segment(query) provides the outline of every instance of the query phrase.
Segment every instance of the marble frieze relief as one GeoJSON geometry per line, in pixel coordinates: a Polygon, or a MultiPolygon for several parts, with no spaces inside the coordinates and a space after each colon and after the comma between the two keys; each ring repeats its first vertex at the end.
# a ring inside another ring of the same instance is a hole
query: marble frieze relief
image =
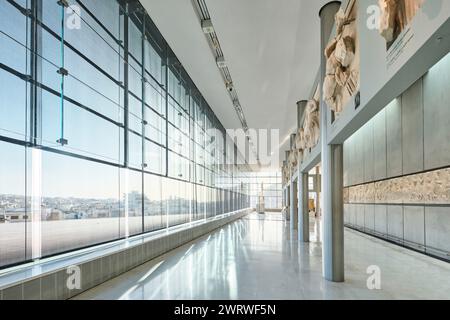
{"type": "Polygon", "coordinates": [[[345,10],[341,8],[335,16],[336,35],[330,42],[326,48],[324,53],[326,58],[326,74],[323,85],[323,99],[331,109],[335,112],[337,117],[342,112],[344,107],[358,91],[360,86],[360,64],[359,37],[357,27],[357,22],[358,2],[355,0],[351,0],[345,10]]]}
{"type": "Polygon", "coordinates": [[[344,189],[344,203],[350,203],[371,204],[375,203],[392,204],[439,204],[450,205],[450,168],[448,168],[407,176],[376,182],[369,183],[344,189]]]}
{"type": "Polygon", "coordinates": [[[411,22],[423,5],[426,0],[379,0],[379,6],[381,10],[380,25],[379,32],[386,40],[388,49],[389,49],[401,33],[411,22]]]}
{"type": "Polygon", "coordinates": [[[304,117],[302,126],[297,130],[295,140],[295,144],[293,150],[296,154],[296,164],[302,163],[305,157],[312,149],[318,145],[320,138],[320,109],[319,105],[320,95],[320,89],[321,88],[317,87],[313,98],[307,101],[306,106],[304,113],[304,117]]]}

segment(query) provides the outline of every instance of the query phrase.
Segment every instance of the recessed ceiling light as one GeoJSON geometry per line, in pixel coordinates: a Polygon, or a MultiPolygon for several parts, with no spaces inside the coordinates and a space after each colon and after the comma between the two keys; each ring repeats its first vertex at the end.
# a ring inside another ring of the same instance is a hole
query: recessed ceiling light
{"type": "Polygon", "coordinates": [[[223,68],[227,67],[225,60],[225,59],[222,55],[221,57],[217,57],[216,60],[216,62],[219,68],[223,68]]]}
{"type": "Polygon", "coordinates": [[[211,20],[209,19],[205,20],[202,20],[202,29],[205,34],[210,34],[214,32],[215,31],[211,20]]]}

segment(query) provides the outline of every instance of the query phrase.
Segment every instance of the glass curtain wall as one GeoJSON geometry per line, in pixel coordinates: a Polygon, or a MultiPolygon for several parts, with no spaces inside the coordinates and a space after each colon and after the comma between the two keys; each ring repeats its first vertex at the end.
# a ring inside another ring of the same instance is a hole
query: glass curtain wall
{"type": "Polygon", "coordinates": [[[265,204],[265,208],[268,209],[281,210],[282,206],[282,190],[281,171],[277,171],[271,172],[262,171],[260,172],[249,172],[244,176],[242,176],[242,172],[238,174],[242,177],[241,181],[249,188],[250,200],[250,207],[255,208],[257,204],[259,196],[261,192],[264,197],[265,204]]]}
{"type": "Polygon", "coordinates": [[[225,166],[224,129],[209,106],[138,1],[106,0],[68,0],[68,8],[63,2],[44,0],[0,0],[0,160],[0,268],[139,234],[199,220],[248,207],[250,203],[248,191],[237,177],[241,169],[237,166],[225,166]]]}

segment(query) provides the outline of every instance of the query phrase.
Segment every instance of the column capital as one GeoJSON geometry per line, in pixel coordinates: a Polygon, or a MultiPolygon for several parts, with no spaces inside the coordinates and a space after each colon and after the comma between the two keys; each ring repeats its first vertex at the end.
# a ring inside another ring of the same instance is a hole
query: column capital
{"type": "Polygon", "coordinates": [[[339,6],[341,5],[341,1],[331,1],[322,6],[320,10],[319,11],[319,17],[321,17],[324,10],[328,7],[332,5],[339,5],[339,6]]]}
{"type": "Polygon", "coordinates": [[[308,102],[308,100],[301,100],[297,102],[297,128],[299,129],[302,127],[303,123],[301,123],[303,119],[304,113],[306,109],[306,106],[308,102]]]}

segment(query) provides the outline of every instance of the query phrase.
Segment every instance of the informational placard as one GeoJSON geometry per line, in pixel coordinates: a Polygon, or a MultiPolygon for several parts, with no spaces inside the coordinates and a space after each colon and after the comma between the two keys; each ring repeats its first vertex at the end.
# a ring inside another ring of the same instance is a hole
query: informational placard
{"type": "MultiPolygon", "coordinates": [[[[361,106],[366,105],[414,56],[441,27],[448,22],[450,15],[450,1],[442,0],[361,0],[359,8],[359,25],[361,60],[361,106]]],[[[416,79],[411,79],[412,84],[416,79]]]]}

